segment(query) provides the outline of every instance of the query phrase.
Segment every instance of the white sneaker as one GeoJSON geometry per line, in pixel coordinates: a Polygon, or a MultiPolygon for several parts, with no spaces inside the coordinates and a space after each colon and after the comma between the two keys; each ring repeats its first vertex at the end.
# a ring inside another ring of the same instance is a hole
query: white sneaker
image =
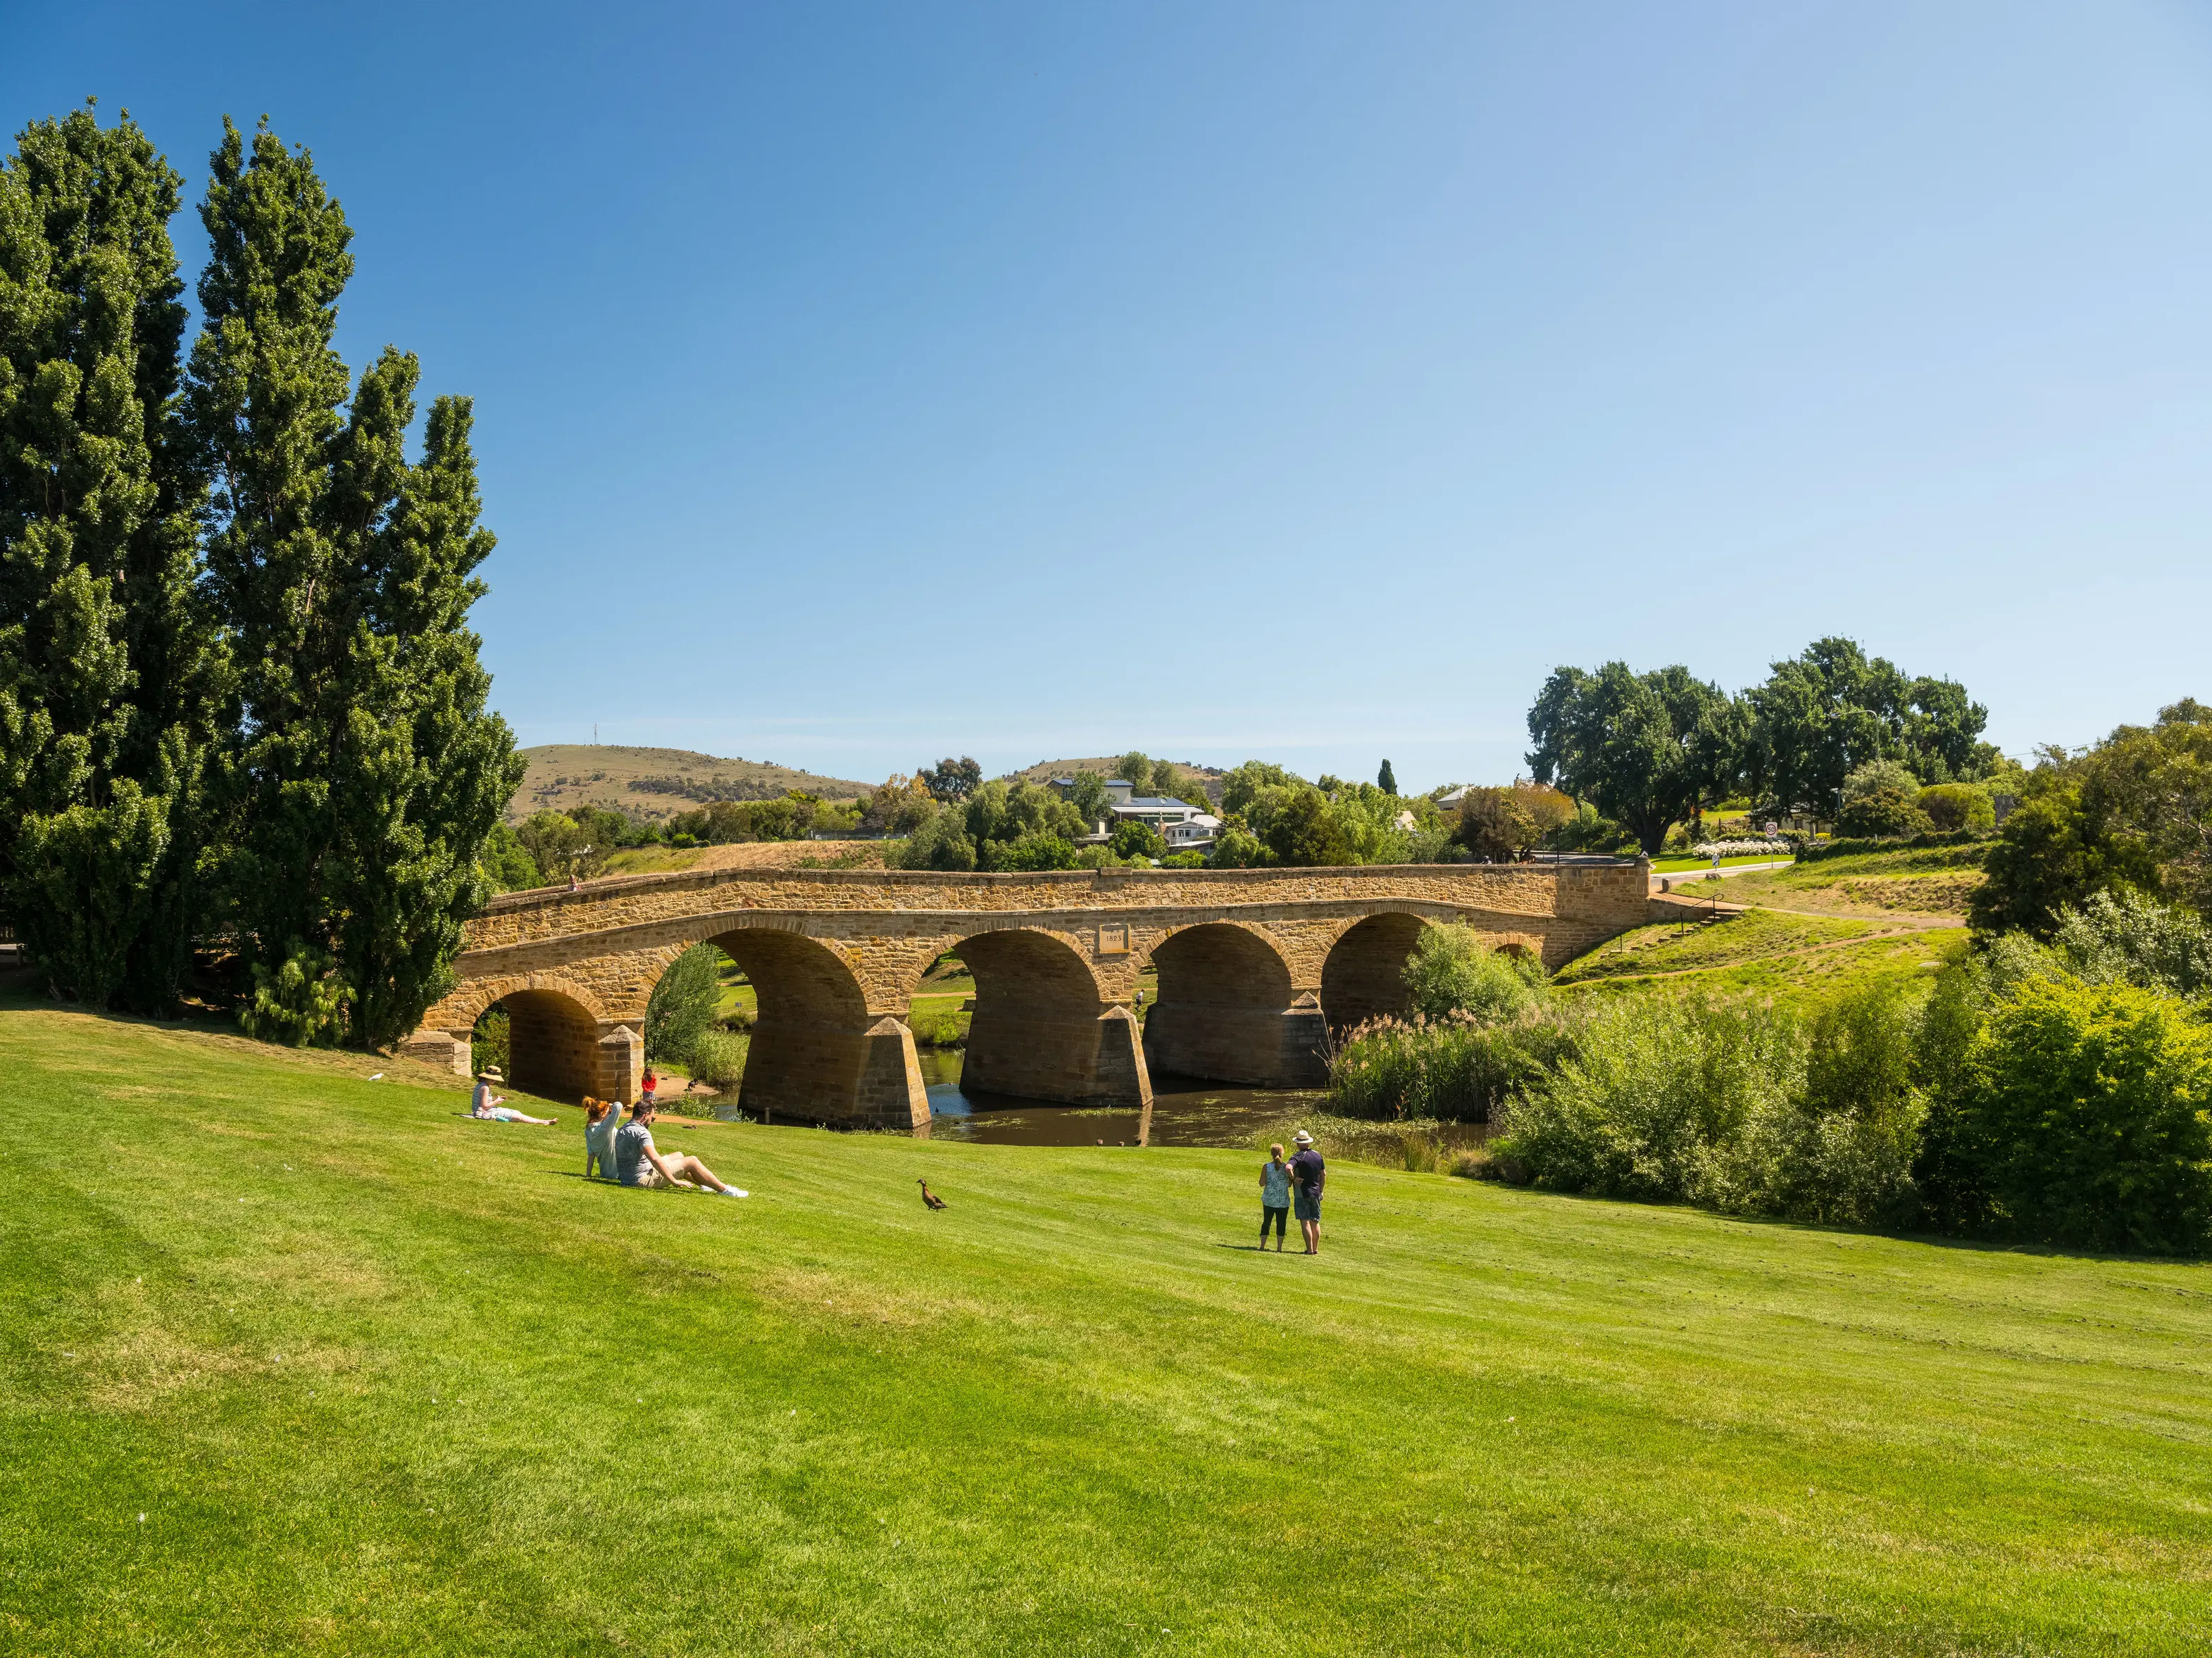
{"type": "Polygon", "coordinates": [[[723,1194],[740,1198],[749,1197],[750,1193],[743,1189],[726,1187],[723,1190],[723,1194]]]}

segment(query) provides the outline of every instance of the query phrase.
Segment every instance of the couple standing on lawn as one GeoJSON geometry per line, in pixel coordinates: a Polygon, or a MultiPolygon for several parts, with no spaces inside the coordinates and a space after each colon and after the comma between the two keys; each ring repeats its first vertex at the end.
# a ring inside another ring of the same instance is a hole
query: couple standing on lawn
{"type": "Polygon", "coordinates": [[[1304,1254],[1319,1254],[1321,1203],[1325,1176],[1325,1163],[1308,1132],[1301,1128],[1293,1138],[1299,1151],[1285,1163],[1281,1144],[1272,1145],[1270,1159],[1259,1175],[1264,1205],[1259,1246],[1264,1251],[1270,1225],[1274,1229],[1277,1253],[1282,1253],[1286,1215],[1295,1187],[1295,1206],[1304,1239],[1304,1254]]]}

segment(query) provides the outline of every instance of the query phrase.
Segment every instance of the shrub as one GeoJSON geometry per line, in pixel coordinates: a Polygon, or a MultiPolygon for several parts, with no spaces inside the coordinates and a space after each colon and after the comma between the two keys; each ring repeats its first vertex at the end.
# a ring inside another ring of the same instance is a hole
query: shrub
{"type": "Polygon", "coordinates": [[[1463,1015],[1443,1021],[1381,1019],[1366,1022],[1335,1048],[1329,1059],[1330,1109],[1342,1115],[1390,1121],[1486,1121],[1506,1099],[1539,1082],[1558,1048],[1558,1031],[1543,1020],[1513,1025],[1483,1026],[1463,1015]]]}
{"type": "Polygon", "coordinates": [[[988,843],[988,867],[995,871],[1020,872],[1067,870],[1076,867],[1076,849],[1069,841],[1047,830],[1030,830],[1008,841],[988,843]]]}
{"type": "Polygon", "coordinates": [[[1116,857],[1125,859],[1136,857],[1164,858],[1167,850],[1164,839],[1157,829],[1138,819],[1124,819],[1116,823],[1108,844],[1116,857]]]}
{"type": "Polygon", "coordinates": [[[1917,803],[1937,832],[1992,829],[1995,823],[1994,807],[1987,791],[1976,784],[1944,783],[1922,790],[1917,803]]]}
{"type": "Polygon", "coordinates": [[[910,1017],[909,1025],[917,1045],[939,1048],[958,1048],[966,1046],[970,1023],[969,1016],[955,1011],[939,1011],[910,1017]]]}
{"type": "Polygon", "coordinates": [[[478,1074],[489,1067],[497,1067],[504,1074],[511,1072],[511,1035],[509,1015],[503,1005],[495,1005],[480,1016],[471,1034],[471,1070],[478,1074]]]}
{"type": "Polygon", "coordinates": [[[1458,924],[1425,927],[1402,974],[1414,1011],[1432,1020],[1465,1012],[1483,1024],[1516,1019],[1534,1007],[1542,994],[1544,977],[1540,966],[1522,953],[1493,950],[1468,926],[1458,924]]]}
{"type": "Polygon", "coordinates": [[[720,1027],[712,1027],[699,1033],[692,1042],[688,1068],[693,1078],[720,1090],[738,1084],[743,1078],[750,1039],[720,1027]]]}
{"type": "Polygon", "coordinates": [[[545,878],[515,830],[503,823],[495,824],[478,853],[479,862],[495,891],[527,890],[546,884],[545,878]]]}
{"type": "Polygon", "coordinates": [[[1884,760],[1869,762],[1854,770],[1844,780],[1836,826],[1839,835],[1852,836],[1887,836],[1911,835],[1929,830],[1933,823],[1919,805],[1922,788],[1918,780],[1899,762],[1884,760]]]}
{"type": "Polygon", "coordinates": [[[1497,1150],[1524,1163],[1537,1183],[1559,1189],[1646,1199],[1687,1199],[1732,1208],[1746,1206],[1745,1192],[1764,1183],[1744,1165],[1755,1120],[1786,1109],[1802,1074],[1802,1035],[1785,1016],[1751,1005],[1640,996],[1618,1001],[1591,1019],[1558,1070],[1507,1104],[1497,1150]]]}
{"type": "Polygon", "coordinates": [[[1443,1163],[1443,1153],[1437,1140],[1427,1134],[1407,1134],[1401,1138],[1400,1147],[1402,1166],[1407,1172],[1423,1173],[1437,1173],[1443,1163]]]}
{"type": "Polygon", "coordinates": [[[1210,868],[1254,868],[1268,866],[1274,862],[1273,855],[1258,838],[1243,827],[1230,826],[1218,835],[1213,850],[1206,860],[1210,868]]]}
{"type": "Polygon", "coordinates": [[[905,870],[973,871],[977,864],[976,847],[965,830],[960,813],[942,811],[925,820],[905,841],[895,845],[885,856],[888,866],[905,870]]]}
{"type": "Polygon", "coordinates": [[[1996,1002],[1970,1050],[1959,1090],[1932,1117],[1923,1159],[1941,1179],[1945,1220],[1958,1230],[2075,1247],[2158,1254],[2203,1254],[2212,1241],[2212,1033],[2178,999],[2131,985],[2027,979],[2011,999],[1996,1002]]]}
{"type": "Polygon", "coordinates": [[[1206,859],[1205,855],[1194,850],[1186,850],[1169,854],[1162,861],[1162,867],[1180,869],[1194,869],[1206,866],[1206,859]]]}
{"type": "Polygon", "coordinates": [[[1700,841],[1691,849],[1697,856],[1725,858],[1743,855],[1770,854],[1778,857],[1790,856],[1792,849],[1790,843],[1779,836],[1758,838],[1700,841]]]}
{"type": "Polygon", "coordinates": [[[683,952],[664,973],[649,997],[645,1022],[644,1042],[647,1059],[688,1066],[696,1039],[713,1024],[720,992],[721,951],[711,944],[700,944],[683,952]]]}
{"type": "Polygon", "coordinates": [[[2096,893],[2078,908],[2063,907],[2052,944],[2075,975],[2092,983],[2124,982],[2194,997],[2212,989],[2212,928],[2189,909],[2162,904],[2137,891],[2096,893]]]}
{"type": "Polygon", "coordinates": [[[1923,1108],[1915,1081],[1915,1060],[1921,1034],[1923,999],[1907,982],[1876,981],[1844,993],[1818,1009],[1808,1025],[1804,1089],[1790,1110],[1762,1117],[1754,1131],[1765,1142],[1753,1148],[1747,1164],[1764,1174],[1759,1187],[1743,1194],[1747,1207],[1809,1221],[1905,1224],[1919,1217],[1917,1189],[1912,1173],[1923,1108]]]}
{"type": "Polygon", "coordinates": [[[311,945],[297,944],[274,971],[257,962],[252,969],[255,986],[251,999],[239,1010],[240,1023],[247,1035],[258,1040],[298,1047],[337,1045],[343,1039],[351,990],[337,975],[335,957],[311,945]]]}

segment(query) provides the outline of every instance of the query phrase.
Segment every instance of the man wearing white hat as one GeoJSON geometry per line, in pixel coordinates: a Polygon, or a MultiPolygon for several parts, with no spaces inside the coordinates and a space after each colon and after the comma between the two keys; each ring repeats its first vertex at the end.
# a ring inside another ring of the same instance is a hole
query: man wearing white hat
{"type": "Polygon", "coordinates": [[[1295,1216],[1301,1224],[1307,1255],[1319,1254],[1321,1203],[1325,1176],[1325,1163],[1310,1133],[1302,1127],[1293,1138],[1297,1149],[1289,1165],[1296,1187],[1293,1200],[1295,1216]]]}

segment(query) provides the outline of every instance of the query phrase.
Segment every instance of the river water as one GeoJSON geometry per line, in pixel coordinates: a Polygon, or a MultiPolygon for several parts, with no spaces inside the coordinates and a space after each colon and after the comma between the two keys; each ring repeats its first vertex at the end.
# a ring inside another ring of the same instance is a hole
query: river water
{"type": "MultiPolygon", "coordinates": [[[[929,1127],[914,1132],[920,1137],[975,1143],[1059,1146],[1097,1145],[1249,1147],[1270,1131],[1287,1139],[1286,1121],[1316,1113],[1326,1096],[1321,1090],[1272,1090],[1206,1083],[1177,1078],[1155,1078],[1152,1108],[1091,1108],[981,1093],[963,1093],[960,1086],[963,1051],[923,1048],[917,1052],[932,1114],[929,1127]]],[[[714,1115],[732,1121],[743,1113],[739,1104],[714,1108],[714,1115]]]]}
{"type": "Polygon", "coordinates": [[[1199,1082],[1178,1078],[1155,1078],[1153,1104],[1148,1114],[1133,1108],[1079,1107],[980,1093],[963,1093],[959,1084],[963,1055],[959,1050],[923,1049],[919,1054],[931,1109],[930,1138],[979,1143],[1060,1146],[1095,1145],[1247,1147],[1271,1130],[1286,1138],[1285,1120],[1316,1111],[1326,1096],[1318,1090],[1271,1090],[1199,1082]]]}

